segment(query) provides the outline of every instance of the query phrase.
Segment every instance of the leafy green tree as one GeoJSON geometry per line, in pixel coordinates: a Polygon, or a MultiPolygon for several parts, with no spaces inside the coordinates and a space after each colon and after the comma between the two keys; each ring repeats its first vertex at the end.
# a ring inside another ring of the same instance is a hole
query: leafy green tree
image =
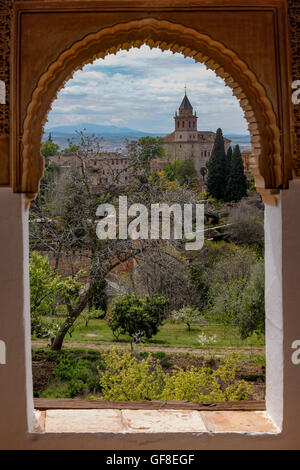
{"type": "Polygon", "coordinates": [[[192,158],[190,158],[180,162],[180,163],[177,170],[177,177],[178,181],[181,185],[185,184],[186,185],[193,185],[197,179],[198,176],[197,173],[194,162],[192,158]]]}
{"type": "Polygon", "coordinates": [[[166,317],[167,312],[166,307],[168,303],[168,300],[157,295],[149,296],[148,295],[144,298],[138,298],[134,295],[125,294],[115,298],[110,316],[108,318],[108,324],[116,338],[121,334],[128,334],[131,339],[131,348],[134,342],[138,342],[144,337],[149,339],[158,332],[158,327],[162,324],[166,317]]]}
{"type": "Polygon", "coordinates": [[[191,329],[191,325],[202,320],[202,318],[198,309],[191,306],[185,306],[178,310],[179,311],[173,310],[172,315],[173,320],[177,321],[179,320],[186,324],[190,333],[191,329]]]}
{"type": "Polygon", "coordinates": [[[216,133],[216,137],[210,158],[207,164],[208,169],[207,184],[208,191],[212,197],[218,200],[224,198],[227,183],[226,172],[226,157],[223,134],[221,129],[219,128],[216,133]]]}
{"type": "Polygon", "coordinates": [[[256,263],[253,267],[249,281],[243,292],[243,304],[238,316],[238,325],[242,339],[244,339],[251,335],[254,331],[264,335],[265,329],[265,275],[264,264],[263,260],[256,263]]]}
{"type": "Polygon", "coordinates": [[[38,252],[32,252],[30,259],[30,296],[31,318],[31,331],[38,336],[49,336],[49,329],[44,321],[42,317],[55,313],[56,308],[63,298],[69,300],[74,294],[76,295],[81,284],[77,281],[71,278],[67,278],[66,280],[62,280],[59,274],[52,269],[47,256],[43,258],[38,252]]]}
{"type": "Polygon", "coordinates": [[[74,143],[69,143],[69,146],[63,149],[61,153],[64,155],[67,155],[72,154],[78,152],[79,148],[79,146],[74,143]]]}
{"type": "Polygon", "coordinates": [[[194,184],[198,177],[193,158],[190,158],[182,161],[178,159],[168,164],[164,169],[164,173],[169,181],[173,181],[177,180],[181,185],[185,185],[190,186],[194,184]]]}
{"type": "Polygon", "coordinates": [[[127,149],[129,153],[135,162],[135,167],[139,172],[144,171],[149,172],[150,167],[150,163],[152,159],[158,159],[163,157],[164,153],[163,142],[163,138],[161,137],[144,136],[137,141],[127,141],[127,149]]]}
{"type": "Polygon", "coordinates": [[[39,253],[33,252],[30,257],[30,303],[32,316],[39,316],[53,313],[56,307],[58,300],[58,295],[62,290],[63,284],[59,275],[53,271],[50,264],[47,256],[43,258],[39,253]]]}
{"type": "Polygon", "coordinates": [[[225,196],[228,201],[233,201],[237,202],[247,195],[247,181],[246,177],[244,173],[244,167],[240,150],[239,145],[236,145],[233,151],[231,162],[230,171],[227,184],[225,196]]]}
{"type": "Polygon", "coordinates": [[[165,177],[170,181],[175,181],[177,177],[177,174],[180,163],[180,161],[181,160],[177,159],[172,162],[171,162],[166,165],[165,166],[163,170],[165,177]]]}
{"type": "Polygon", "coordinates": [[[46,187],[53,182],[54,178],[60,173],[60,167],[53,162],[49,162],[49,157],[57,155],[59,152],[59,145],[54,143],[52,139],[51,133],[49,133],[48,140],[42,143],[41,149],[41,153],[45,160],[45,168],[43,177],[41,181],[40,190],[40,194],[42,199],[44,199],[46,187]]]}
{"type": "Polygon", "coordinates": [[[210,298],[208,302],[207,313],[208,318],[214,322],[220,323],[224,325],[237,325],[239,316],[243,306],[243,290],[245,287],[247,280],[246,278],[238,279],[237,277],[226,282],[218,282],[214,284],[210,291],[210,298]]]}
{"type": "Polygon", "coordinates": [[[163,143],[163,139],[162,137],[158,137],[144,136],[146,137],[141,137],[138,141],[139,146],[141,147],[140,156],[143,161],[147,163],[150,162],[151,159],[156,158],[162,158],[163,154],[164,154],[163,143]]]}
{"type": "Polygon", "coordinates": [[[41,154],[46,158],[50,156],[56,156],[59,151],[59,145],[55,143],[51,140],[44,141],[41,147],[41,154]]]}

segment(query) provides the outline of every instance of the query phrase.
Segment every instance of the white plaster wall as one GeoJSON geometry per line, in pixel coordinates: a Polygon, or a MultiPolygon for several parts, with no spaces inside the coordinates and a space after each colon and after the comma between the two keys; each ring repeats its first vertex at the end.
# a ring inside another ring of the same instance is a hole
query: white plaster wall
{"type": "Polygon", "coordinates": [[[5,342],[6,352],[6,365],[0,365],[0,443],[10,440],[12,436],[24,435],[31,424],[33,413],[33,403],[32,394],[30,334],[29,319],[30,319],[28,278],[29,274],[28,259],[28,227],[27,214],[24,210],[24,200],[22,194],[13,194],[12,189],[0,189],[0,219],[1,223],[0,230],[0,339],[5,342]]]}
{"type": "Polygon", "coordinates": [[[294,437],[298,444],[298,449],[300,449],[300,366],[292,363],[291,357],[294,350],[290,347],[295,340],[300,340],[300,180],[293,180],[290,184],[289,190],[282,192],[282,231],[283,243],[282,262],[283,284],[283,342],[284,356],[283,381],[284,385],[283,396],[283,431],[294,437]]]}
{"type": "Polygon", "coordinates": [[[266,205],[265,208],[265,293],[266,303],[265,307],[266,311],[266,360],[267,364],[266,371],[266,401],[267,411],[280,429],[282,425],[283,401],[283,324],[282,281],[282,205],[280,200],[277,207],[266,205]]]}

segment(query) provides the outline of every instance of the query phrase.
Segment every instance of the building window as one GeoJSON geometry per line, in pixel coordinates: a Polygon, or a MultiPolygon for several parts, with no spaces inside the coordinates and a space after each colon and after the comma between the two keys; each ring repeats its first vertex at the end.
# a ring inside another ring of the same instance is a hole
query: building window
{"type": "Polygon", "coordinates": [[[182,123],[182,127],[184,127],[184,120],[182,123]]]}
{"type": "Polygon", "coordinates": [[[180,139],[182,139],[182,135],[180,135],[180,139]]]}

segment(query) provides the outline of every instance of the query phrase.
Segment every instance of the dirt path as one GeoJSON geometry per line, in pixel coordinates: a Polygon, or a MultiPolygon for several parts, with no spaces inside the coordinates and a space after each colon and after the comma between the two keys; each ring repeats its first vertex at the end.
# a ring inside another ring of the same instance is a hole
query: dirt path
{"type": "MultiPolygon", "coordinates": [[[[195,355],[199,355],[208,356],[213,355],[217,357],[232,353],[232,352],[244,354],[265,354],[265,347],[230,348],[232,347],[216,349],[218,348],[201,349],[197,349],[181,347],[148,346],[146,345],[137,345],[135,351],[161,352],[170,353],[183,353],[181,354],[189,353],[195,355]]],[[[85,343],[66,342],[64,345],[65,348],[82,348],[96,350],[107,350],[117,345],[109,343],[96,345],[96,344],[85,343]]],[[[48,341],[37,340],[33,340],[31,345],[35,348],[44,347],[48,345],[48,341]]],[[[118,348],[122,348],[124,349],[128,347],[128,344],[118,344],[118,348]]]]}

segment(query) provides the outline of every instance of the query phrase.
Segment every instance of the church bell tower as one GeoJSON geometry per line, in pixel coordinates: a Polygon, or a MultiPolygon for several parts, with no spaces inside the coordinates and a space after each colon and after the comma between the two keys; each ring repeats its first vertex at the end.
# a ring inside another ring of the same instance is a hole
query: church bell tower
{"type": "Polygon", "coordinates": [[[185,89],[185,94],[179,109],[178,113],[176,112],[174,117],[175,123],[175,141],[180,142],[193,142],[197,141],[197,118],[196,113],[197,112],[193,113],[193,108],[188,98],[185,89]]]}

